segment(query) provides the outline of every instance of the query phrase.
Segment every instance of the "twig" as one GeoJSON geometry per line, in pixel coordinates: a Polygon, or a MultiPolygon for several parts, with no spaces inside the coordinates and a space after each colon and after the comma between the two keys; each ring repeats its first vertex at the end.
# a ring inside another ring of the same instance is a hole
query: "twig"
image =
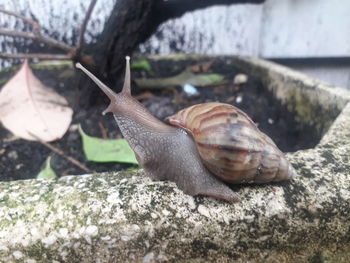
{"type": "Polygon", "coordinates": [[[74,158],[65,154],[62,150],[54,146],[53,145],[41,140],[42,139],[37,138],[41,144],[42,144],[54,152],[60,155],[73,164],[85,171],[89,173],[94,173],[96,172],[88,168],[83,164],[74,158]]]}
{"type": "MultiPolygon", "coordinates": [[[[22,15],[6,10],[0,9],[0,13],[2,13],[19,18],[28,23],[33,27],[33,32],[25,32],[13,30],[9,30],[5,28],[0,28],[0,35],[8,36],[13,37],[20,37],[37,41],[39,41],[53,47],[60,49],[66,53],[66,55],[44,54],[18,54],[14,55],[5,53],[0,53],[0,58],[10,58],[14,59],[21,58],[28,58],[51,59],[57,59],[61,60],[70,59],[74,59],[79,56],[80,50],[84,42],[84,36],[88,22],[97,0],[91,0],[90,4],[83,22],[81,26],[80,31],[78,46],[71,46],[41,34],[41,26],[37,22],[22,15]]],[[[89,61],[90,57],[82,55],[80,59],[83,61],[89,61]]]]}
{"type": "Polygon", "coordinates": [[[62,50],[67,52],[71,52],[75,48],[68,45],[62,42],[56,40],[49,37],[44,37],[40,35],[36,38],[36,40],[47,44],[51,46],[56,47],[62,50]]]}
{"type": "Polygon", "coordinates": [[[33,137],[39,142],[54,152],[60,155],[73,164],[85,171],[89,173],[93,173],[96,171],[91,170],[88,168],[83,164],[74,158],[67,155],[60,149],[56,147],[51,144],[44,141],[36,135],[28,131],[29,134],[33,137]]]}
{"type": "Polygon", "coordinates": [[[17,53],[19,54],[0,53],[0,58],[22,59],[27,58],[35,58],[43,60],[70,60],[72,57],[69,55],[51,54],[34,54],[36,53],[29,54],[17,53]]]}
{"type": "Polygon", "coordinates": [[[84,43],[84,37],[87,25],[90,18],[92,12],[97,1],[98,0],[91,0],[90,4],[87,11],[86,15],[80,29],[79,39],[78,43],[78,47],[82,47],[82,46],[84,43]]]}
{"type": "Polygon", "coordinates": [[[34,40],[42,42],[54,47],[56,47],[66,52],[71,52],[74,47],[72,47],[62,42],[55,40],[51,38],[42,36],[41,34],[37,34],[29,32],[24,32],[20,31],[10,30],[4,28],[0,28],[0,35],[2,35],[14,37],[20,37],[34,40]]]}
{"type": "Polygon", "coordinates": [[[0,35],[15,37],[20,37],[30,39],[36,39],[36,35],[34,33],[28,32],[17,31],[13,30],[9,30],[5,28],[0,28],[0,35]]]}
{"type": "Polygon", "coordinates": [[[26,17],[22,15],[9,11],[2,9],[0,9],[0,12],[8,15],[16,17],[21,19],[27,23],[31,25],[36,34],[38,34],[39,35],[41,31],[41,28],[39,24],[33,20],[26,17]]]}
{"type": "Polygon", "coordinates": [[[100,129],[101,133],[103,139],[107,139],[108,138],[107,134],[107,130],[106,129],[102,123],[102,121],[101,123],[99,120],[98,125],[100,129]]]}

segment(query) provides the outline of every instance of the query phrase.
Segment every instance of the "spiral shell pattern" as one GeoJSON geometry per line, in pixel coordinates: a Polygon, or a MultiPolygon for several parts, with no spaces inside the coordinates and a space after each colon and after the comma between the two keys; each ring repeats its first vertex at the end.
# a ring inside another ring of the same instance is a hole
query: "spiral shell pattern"
{"type": "Polygon", "coordinates": [[[214,103],[208,103],[198,104],[184,109],[166,119],[172,125],[181,127],[191,134],[195,141],[204,164],[211,172],[226,182],[235,184],[240,183],[263,183],[290,179],[295,173],[293,168],[281,152],[270,138],[259,130],[256,125],[244,112],[233,106],[228,104],[212,102],[214,103]]]}

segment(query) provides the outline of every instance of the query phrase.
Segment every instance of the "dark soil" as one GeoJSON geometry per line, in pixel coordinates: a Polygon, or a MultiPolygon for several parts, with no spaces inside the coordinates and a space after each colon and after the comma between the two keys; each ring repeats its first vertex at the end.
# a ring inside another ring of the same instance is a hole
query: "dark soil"
{"type": "MultiPolygon", "coordinates": [[[[233,78],[241,71],[233,68],[231,59],[214,59],[208,69],[208,65],[192,67],[194,71],[225,74],[226,83],[220,85],[208,87],[198,87],[199,95],[191,98],[179,87],[160,90],[145,91],[133,85],[133,94],[141,99],[142,103],[158,118],[162,119],[187,106],[203,102],[218,101],[232,104],[243,110],[258,124],[259,128],[271,137],[283,152],[314,147],[320,139],[320,135],[314,134],[312,127],[301,127],[294,119],[294,114],[290,112],[275,99],[271,93],[266,90],[260,81],[249,76],[247,83],[237,85],[233,84],[233,78]]],[[[79,108],[75,105],[81,105],[78,100],[83,97],[79,88],[79,74],[77,74],[68,66],[59,69],[40,69],[34,70],[35,75],[46,85],[55,89],[62,95],[66,97],[74,110],[73,121],[70,128],[62,139],[51,144],[63,150],[66,155],[71,156],[83,163],[91,169],[99,172],[126,169],[132,165],[113,163],[94,163],[86,161],[82,149],[80,136],[76,125],[81,124],[83,129],[87,134],[101,138],[105,130],[109,138],[121,137],[119,130],[111,114],[104,116],[100,113],[107,107],[107,100],[103,103],[91,106],[87,109],[79,108]]],[[[52,156],[51,166],[59,176],[70,175],[77,175],[86,173],[40,143],[28,141],[21,139],[14,139],[12,134],[0,125],[0,181],[35,178],[41,169],[48,156],[52,156]]],[[[166,77],[176,75],[189,66],[198,65],[197,61],[150,61],[154,72],[151,77],[166,77]]],[[[0,72],[0,80],[11,77],[15,72],[0,72]]],[[[132,72],[133,77],[147,76],[146,72],[132,72]]],[[[90,83],[92,89],[97,88],[90,83]]]]}

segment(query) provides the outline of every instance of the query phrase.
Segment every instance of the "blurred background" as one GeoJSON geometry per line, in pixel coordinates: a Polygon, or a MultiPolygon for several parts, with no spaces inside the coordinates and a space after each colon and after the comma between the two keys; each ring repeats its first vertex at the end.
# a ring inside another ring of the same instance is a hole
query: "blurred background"
{"type": "MultiPolygon", "coordinates": [[[[140,53],[147,54],[192,53],[239,55],[256,56],[273,60],[304,72],[312,76],[338,86],[350,89],[350,40],[350,17],[348,13],[350,9],[350,1],[344,0],[267,0],[262,4],[243,4],[212,6],[186,13],[180,17],[166,21],[159,26],[155,33],[137,48],[140,53]]],[[[45,34],[71,45],[77,42],[80,26],[84,17],[90,1],[79,0],[71,1],[54,0],[50,1],[40,0],[0,0],[0,8],[16,12],[32,18],[40,23],[45,34]]],[[[98,0],[87,27],[85,38],[87,43],[94,43],[103,29],[105,22],[117,0],[98,0]]],[[[40,51],[41,46],[28,40],[0,36],[0,52],[16,53],[35,52],[40,51]]],[[[29,30],[27,26],[22,21],[0,13],[0,27],[21,30],[29,30]]],[[[1,60],[0,66],[5,67],[18,62],[9,60],[1,60]]],[[[176,0],[170,0],[164,2],[176,2],[176,0]]]]}

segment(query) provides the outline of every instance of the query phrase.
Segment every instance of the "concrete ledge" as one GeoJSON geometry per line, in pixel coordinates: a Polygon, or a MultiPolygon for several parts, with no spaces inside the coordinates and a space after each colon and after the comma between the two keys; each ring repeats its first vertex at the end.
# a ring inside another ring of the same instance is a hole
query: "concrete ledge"
{"type": "Polygon", "coordinates": [[[300,175],[291,182],[258,186],[240,186],[234,187],[242,197],[242,202],[237,205],[202,197],[191,197],[183,194],[172,182],[154,182],[143,176],[142,170],[125,172],[65,177],[58,180],[34,180],[0,183],[0,259],[4,262],[211,262],[285,262],[321,262],[326,259],[330,262],[348,262],[350,255],[350,104],[344,104],[341,113],[316,148],[287,155],[300,175]]]}
{"type": "Polygon", "coordinates": [[[288,110],[295,113],[297,121],[302,125],[310,125],[314,126],[318,133],[323,134],[326,132],[334,120],[350,100],[350,91],[327,84],[319,80],[311,78],[300,72],[290,69],[290,68],[267,61],[248,57],[234,57],[234,61],[235,65],[261,80],[267,89],[273,92],[274,96],[287,106],[288,110]]]}

